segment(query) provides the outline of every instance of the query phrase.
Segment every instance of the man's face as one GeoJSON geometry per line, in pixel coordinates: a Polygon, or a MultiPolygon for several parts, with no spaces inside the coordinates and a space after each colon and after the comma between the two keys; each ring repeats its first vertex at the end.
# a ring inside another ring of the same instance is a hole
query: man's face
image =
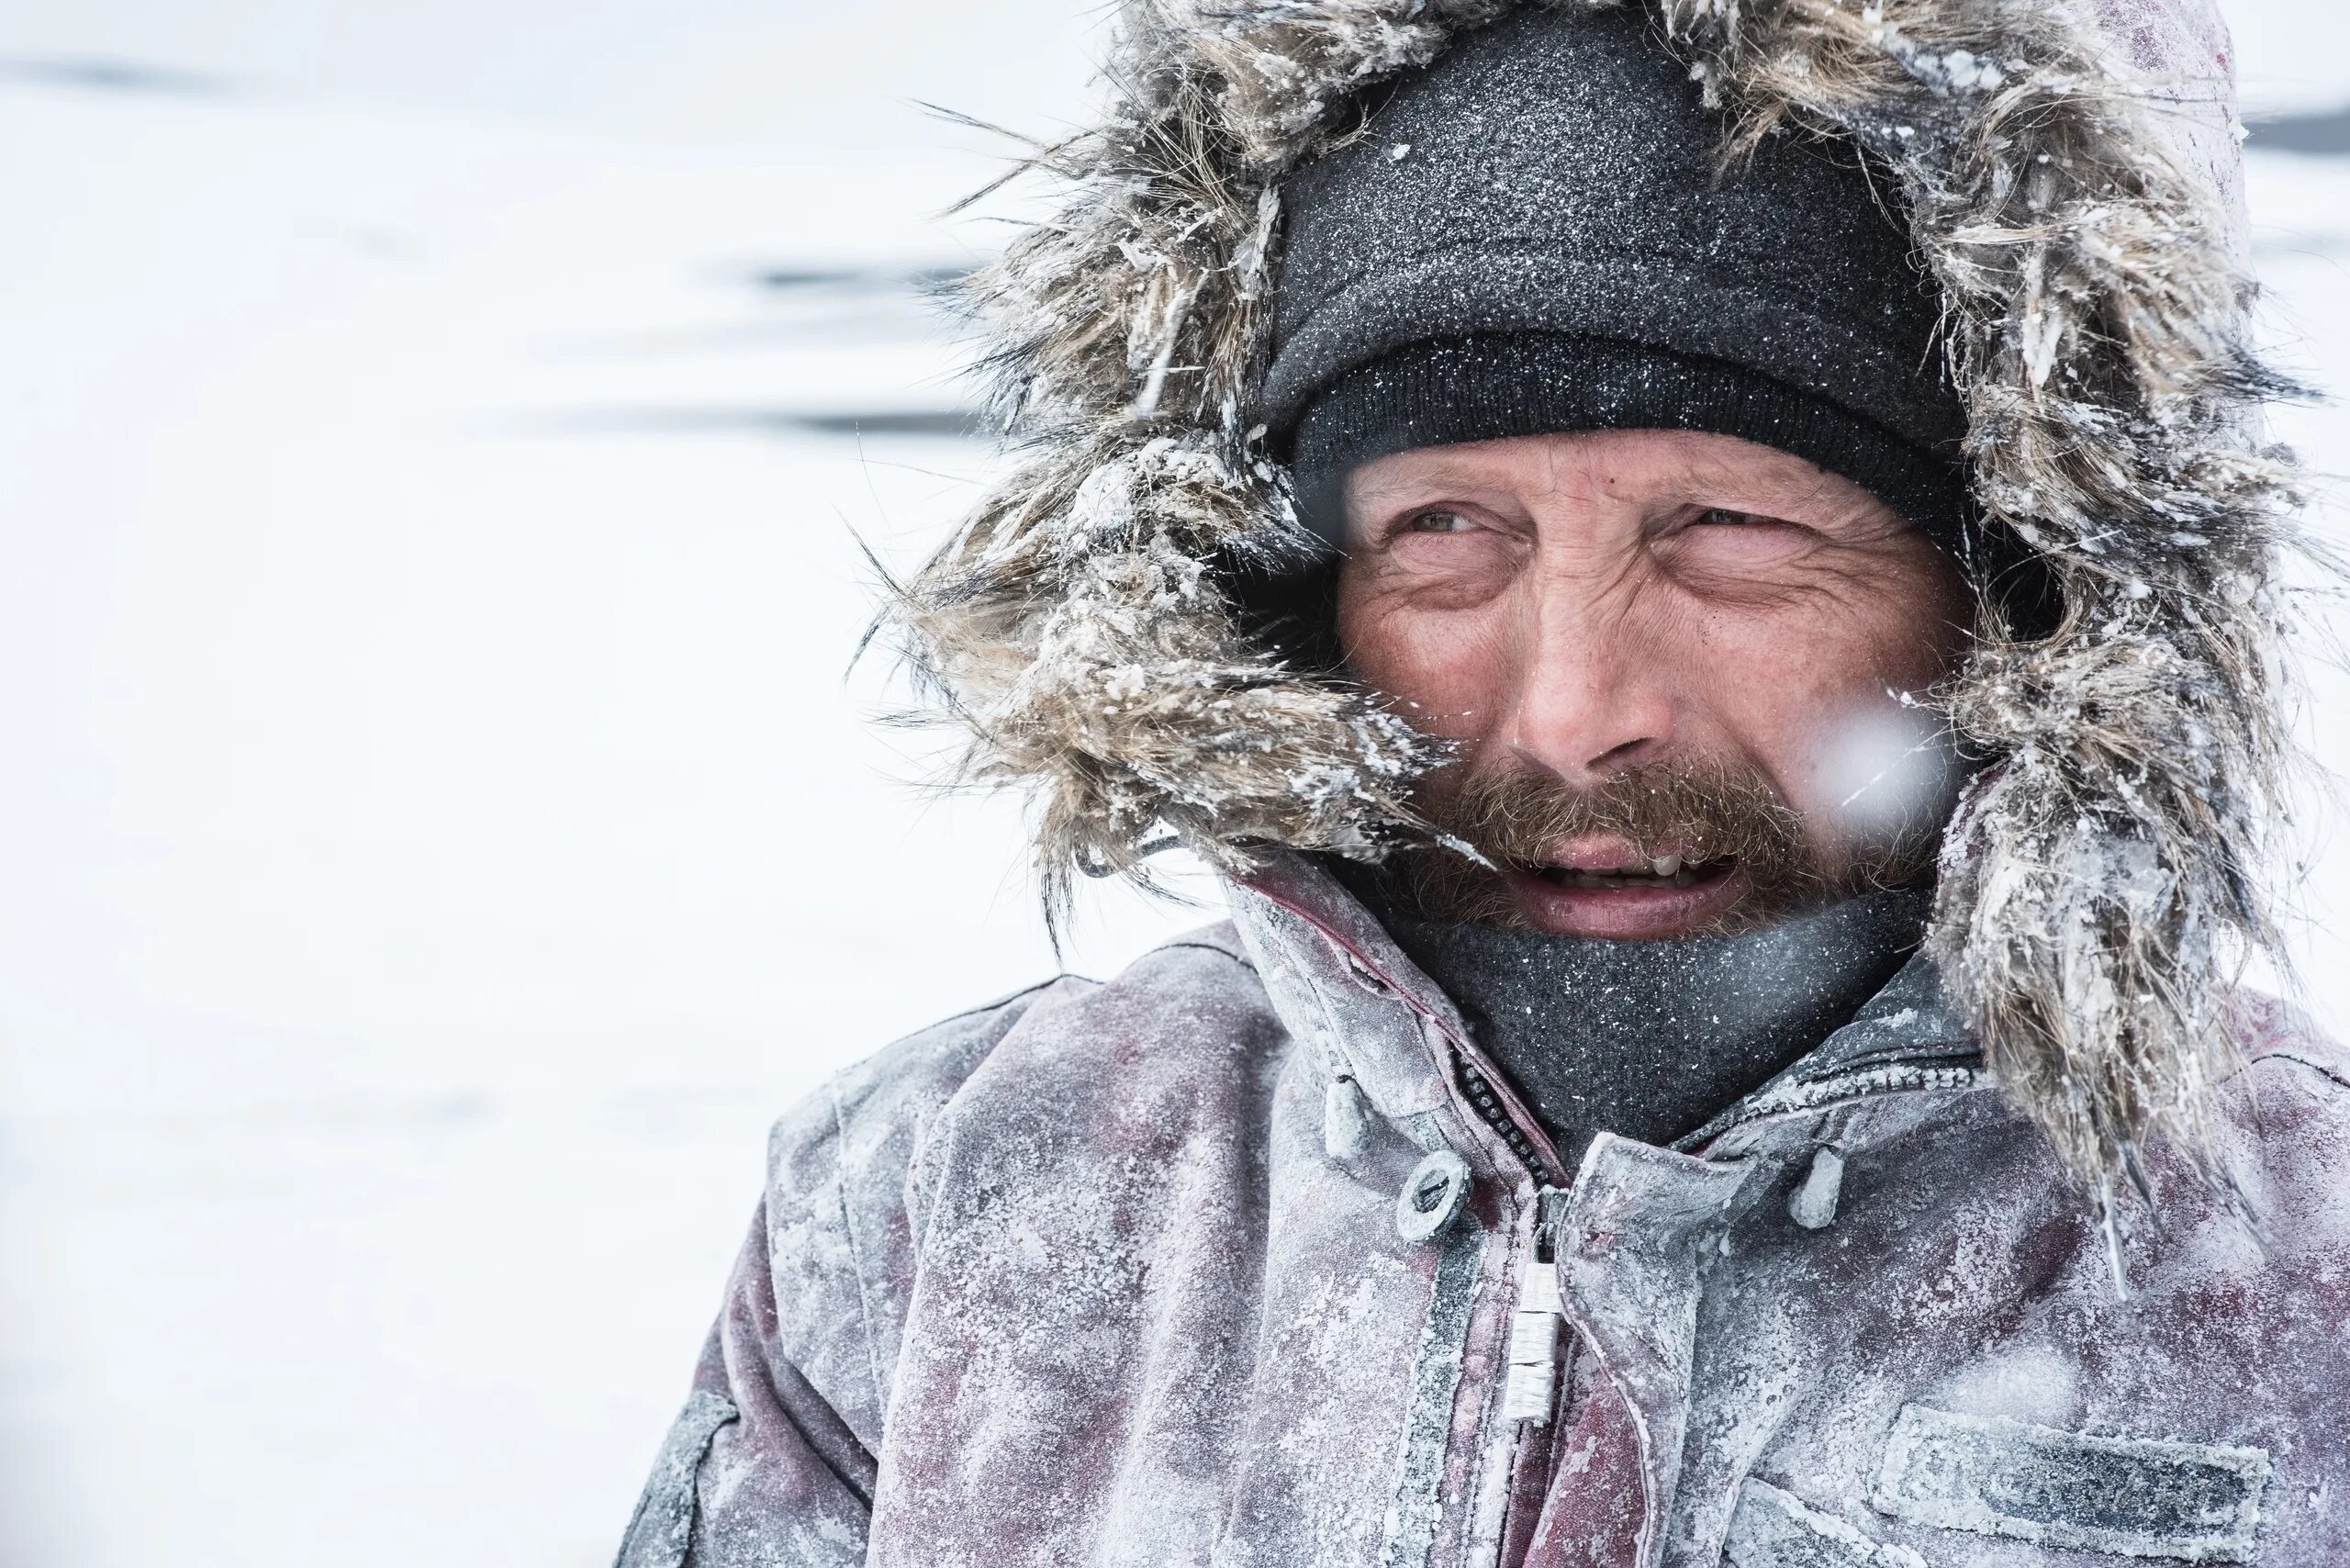
{"type": "Polygon", "coordinates": [[[1628,430],[1553,435],[1416,450],[1367,463],[1348,477],[1337,623],[1350,669],[1432,734],[1462,743],[1462,756],[1423,786],[1423,810],[1493,863],[1488,869],[1452,851],[1417,850],[1406,856],[1406,884],[1427,913],[1605,938],[1658,938],[1747,928],[1811,904],[1923,877],[1954,785],[1954,765],[1917,699],[1953,666],[1973,620],[1972,598],[1944,553],[1857,485],[1778,450],[1713,433],[1628,430]]]}

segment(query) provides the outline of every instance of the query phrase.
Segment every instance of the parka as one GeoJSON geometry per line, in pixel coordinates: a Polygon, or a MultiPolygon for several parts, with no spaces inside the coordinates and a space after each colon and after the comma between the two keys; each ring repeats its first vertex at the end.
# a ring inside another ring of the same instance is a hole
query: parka
{"type": "Polygon", "coordinates": [[[1290,174],[1364,128],[1369,90],[1530,0],[1124,0],[1102,118],[1032,160],[1059,203],[967,288],[1012,465],[887,612],[896,641],[968,742],[960,776],[1029,790],[1047,899],[1079,871],[1147,879],[1150,855],[1181,845],[1225,877],[1232,915],[1100,984],[1064,979],[947,1021],[856,1067],[777,1126],[765,1197],[686,1405],[628,1532],[622,1568],[775,1564],[1259,1564],[1268,1568],[2046,1568],[2147,1560],[2332,1568],[2350,1560],[2345,1064],[2295,1012],[2235,982],[2246,958],[2280,949],[2269,863],[2290,763],[2279,648],[2299,492],[2291,459],[2262,436],[2262,402],[2289,390],[2257,351],[2229,40],[2209,0],[1639,0],[1720,116],[1723,159],[1765,135],[1841,140],[1897,187],[1917,259],[1938,290],[1974,507],[2044,574],[2061,610],[2048,625],[2009,623],[1995,602],[1934,707],[1975,768],[1945,829],[1927,944],[1880,996],[1776,1080],[1671,1149],[1601,1135],[1569,1170],[1442,995],[1326,868],[1424,834],[1413,787],[1445,756],[1382,698],[1268,641],[1240,585],[1280,577],[1316,548],[1256,411],[1290,174]]]}
{"type": "Polygon", "coordinates": [[[686,1405],[632,1522],[621,1568],[1274,1564],[1292,1568],[2087,1568],[2139,1560],[2333,1568],[2350,1556],[2350,1077],[2340,1052],[2285,1007],[2245,994],[2229,1002],[2244,1058],[2216,1111],[2239,1206],[2161,1152],[2107,1227],[2031,1120],[1998,1090],[1927,960],[1915,959],[1847,1027],[1676,1149],[1602,1135],[1570,1172],[1475,1047],[1458,1013],[1326,870],[1283,852],[1233,891],[1233,919],[1160,946],[1105,984],[1062,979],[937,1025],[855,1067],[776,1126],[764,1199],[686,1405]]]}

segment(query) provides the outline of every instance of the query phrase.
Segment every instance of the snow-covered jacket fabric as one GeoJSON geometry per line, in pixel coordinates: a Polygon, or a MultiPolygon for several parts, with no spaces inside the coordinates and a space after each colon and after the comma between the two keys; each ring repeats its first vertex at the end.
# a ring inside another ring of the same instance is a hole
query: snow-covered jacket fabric
{"type": "MultiPolygon", "coordinates": [[[[2210,0],[1636,0],[1719,107],[1726,152],[1753,136],[1826,136],[1859,145],[1900,190],[1917,254],[1942,296],[1950,377],[1966,411],[1970,489],[1990,524],[2038,554],[2065,606],[2047,635],[1990,621],[1938,704],[1983,768],[1952,819],[1930,945],[1949,991],[2013,1096],[2084,1181],[2113,1184],[2152,1139],[2204,1148],[2212,1086],[2232,1066],[2217,1000],[2245,951],[2276,946],[2264,873],[2286,750],[2273,642],[2286,616],[2278,559],[2294,543],[2291,468],[2259,439],[2261,402],[2280,389],[2255,353],[2229,39],[2210,0]]],[[[996,406],[1021,459],[952,541],[904,585],[897,619],[905,647],[972,738],[967,773],[1032,790],[1046,888],[1080,870],[1142,872],[1149,851],[1171,841],[1239,871],[1268,844],[1364,856],[1415,832],[1412,784],[1442,756],[1374,691],[1284,664],[1236,610],[1233,571],[1271,566],[1309,547],[1256,411],[1282,251],[1284,177],[1362,125],[1362,93],[1528,2],[1572,12],[1607,0],[1123,0],[1103,119],[1036,157],[1062,200],[972,285],[996,406]]]]}
{"type": "Polygon", "coordinates": [[[2343,1058],[2274,1002],[2223,999],[2245,1065],[2216,1094],[2217,1148],[2244,1190],[2243,1215],[2161,1150],[2148,1163],[2160,1216],[2124,1193],[2110,1237],[2034,1125],[1995,1088],[1928,963],[1914,962],[1844,1030],[1676,1150],[1602,1136],[1569,1174],[1478,1055],[1459,1014],[1333,879],[1304,857],[1275,852],[1234,895],[1233,920],[1162,946],[1103,985],[1066,979],[940,1024],[853,1068],[776,1127],[765,1196],[687,1405],[632,1524],[621,1568],[2109,1568],[2130,1560],[2333,1568],[2350,1559],[2350,1135],[2343,1058]],[[1515,1122],[1538,1156],[1521,1160],[1494,1118],[1515,1122]]]}

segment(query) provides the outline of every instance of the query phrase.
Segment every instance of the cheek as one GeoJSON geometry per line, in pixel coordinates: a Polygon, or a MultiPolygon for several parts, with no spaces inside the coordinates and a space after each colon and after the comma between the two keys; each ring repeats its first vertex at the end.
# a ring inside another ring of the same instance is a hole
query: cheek
{"type": "Polygon", "coordinates": [[[1437,608],[1412,594],[1381,587],[1369,573],[1342,567],[1337,602],[1338,636],[1349,673],[1369,686],[1400,700],[1408,718],[1423,731],[1449,739],[1476,741],[1493,722],[1499,694],[1507,685],[1510,613],[1506,593],[1472,608],[1437,608]]]}
{"type": "Polygon", "coordinates": [[[1954,566],[1937,548],[1921,544],[1919,552],[1863,601],[1863,613],[1854,616],[1846,637],[1856,645],[1856,661],[1869,666],[1874,684],[1922,694],[1954,672],[1969,644],[1975,617],[1974,599],[1954,566]]]}
{"type": "Polygon", "coordinates": [[[1965,645],[1966,592],[1937,554],[1926,570],[1894,573],[1831,605],[1804,600],[1702,614],[1696,653],[1682,668],[1718,722],[1772,776],[1793,804],[1808,814],[1848,815],[1860,790],[1900,783],[1905,795],[1930,792],[1928,774],[1942,766],[1932,740],[1940,723],[1931,709],[1905,706],[1891,692],[1924,696],[1953,670],[1965,645]]]}

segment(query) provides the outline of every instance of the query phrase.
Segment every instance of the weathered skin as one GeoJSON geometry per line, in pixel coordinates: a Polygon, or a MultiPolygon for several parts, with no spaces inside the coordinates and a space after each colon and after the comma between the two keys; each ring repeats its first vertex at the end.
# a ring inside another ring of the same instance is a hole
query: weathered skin
{"type": "Polygon", "coordinates": [[[984,1568],[1079,1564],[1563,1564],[1993,1568],[2171,1559],[2330,1568],[2350,1560],[2350,1132],[2342,1056],[2275,1002],[2237,1007],[2248,1066],[2222,1093],[2225,1151],[2260,1230],[2232,1218],[2172,1162],[2153,1162],[2160,1220],[2124,1199],[2121,1297],[2107,1240],[2031,1128],[1980,1072],[1920,964],[1816,1054],[1678,1153],[1603,1136],[1570,1183],[1557,1244],[1569,1365],[1549,1425],[1504,1418],[1505,1363],[1539,1185],[1457,1088],[1458,1015],[1353,902],[1311,863],[1284,855],[1234,894],[1234,920],[1158,949],[1106,985],[1064,979],[923,1031],[843,1075],[775,1129],[768,1189],[682,1418],[621,1555],[625,1568],[850,1563],[984,1568]],[[1474,1177],[1467,1212],[1429,1242],[1399,1235],[1396,1195],[1431,1148],[1457,1150],[1474,1177]]]}

